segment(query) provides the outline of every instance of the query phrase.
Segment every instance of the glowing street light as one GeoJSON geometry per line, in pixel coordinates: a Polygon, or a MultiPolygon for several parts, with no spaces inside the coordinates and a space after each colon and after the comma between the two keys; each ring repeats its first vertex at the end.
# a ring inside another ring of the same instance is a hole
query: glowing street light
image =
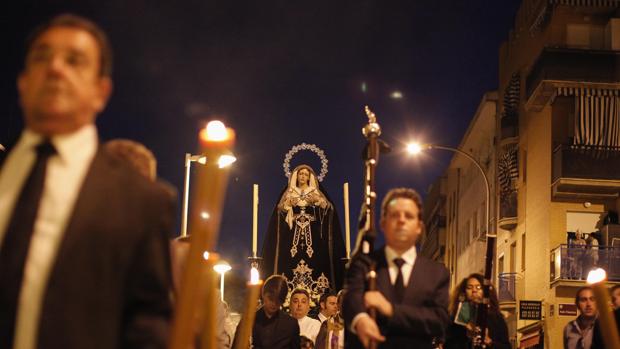
{"type": "Polygon", "coordinates": [[[457,153],[464,156],[472,162],[473,162],[480,172],[484,180],[486,192],[486,215],[485,224],[487,237],[496,237],[496,235],[491,233],[490,228],[490,186],[488,178],[484,170],[478,161],[474,157],[467,153],[457,148],[433,144],[409,143],[406,148],[408,153],[412,155],[416,155],[421,153],[422,151],[430,149],[438,149],[445,150],[457,153]]]}
{"type": "Polygon", "coordinates": [[[190,171],[191,163],[194,162],[204,165],[206,164],[207,160],[206,156],[200,154],[196,155],[193,155],[189,153],[185,153],[185,160],[184,164],[185,170],[184,186],[183,197],[182,220],[181,225],[181,236],[183,237],[187,236],[187,227],[188,205],[189,188],[190,176],[190,171]]]}
{"type": "Polygon", "coordinates": [[[225,273],[231,270],[232,268],[228,262],[224,261],[219,261],[218,263],[213,266],[213,268],[216,272],[220,274],[220,292],[221,300],[224,301],[224,277],[225,273]]]}
{"type": "Polygon", "coordinates": [[[219,159],[218,160],[218,166],[219,168],[223,168],[228,166],[235,162],[237,160],[235,156],[233,155],[228,154],[226,155],[221,155],[219,159]]]}

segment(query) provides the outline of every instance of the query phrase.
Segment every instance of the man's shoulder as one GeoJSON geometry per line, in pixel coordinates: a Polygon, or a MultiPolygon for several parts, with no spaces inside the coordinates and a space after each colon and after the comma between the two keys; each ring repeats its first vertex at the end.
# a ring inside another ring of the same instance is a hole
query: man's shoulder
{"type": "Polygon", "coordinates": [[[320,320],[307,316],[306,317],[306,321],[307,321],[313,325],[317,325],[320,326],[321,322],[320,320]]]}
{"type": "Polygon", "coordinates": [[[416,264],[419,263],[426,268],[430,269],[435,270],[438,272],[447,272],[447,268],[444,264],[424,256],[418,254],[416,257],[416,264]]]}

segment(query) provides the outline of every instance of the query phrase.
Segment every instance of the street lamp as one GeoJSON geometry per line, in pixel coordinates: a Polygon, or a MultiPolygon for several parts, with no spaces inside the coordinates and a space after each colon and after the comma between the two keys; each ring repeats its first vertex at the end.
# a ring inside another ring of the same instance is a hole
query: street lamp
{"type": "MultiPolygon", "coordinates": [[[[189,153],[185,153],[185,175],[184,182],[183,201],[181,230],[181,237],[187,237],[188,202],[191,163],[196,162],[204,166],[207,162],[207,157],[201,154],[193,155],[189,153]]],[[[220,156],[217,162],[219,168],[223,168],[229,166],[237,160],[235,156],[231,154],[225,154],[220,156]]],[[[206,220],[210,217],[209,213],[203,211],[201,214],[201,218],[206,220]]]]}
{"type": "MultiPolygon", "coordinates": [[[[407,151],[411,154],[417,154],[426,149],[438,149],[450,151],[460,154],[472,161],[479,170],[485,182],[486,196],[486,220],[485,224],[486,228],[486,248],[485,263],[484,282],[483,293],[484,297],[483,304],[490,305],[490,292],[495,243],[497,235],[490,232],[490,187],[487,175],[478,161],[471,155],[459,149],[446,146],[442,146],[433,144],[420,144],[412,143],[407,146],[407,151]]],[[[487,326],[488,317],[488,312],[482,311],[477,314],[476,324],[479,329],[478,336],[484,336],[487,326]]]]}
{"type": "Polygon", "coordinates": [[[221,301],[224,301],[224,277],[225,273],[231,270],[232,268],[228,262],[224,261],[219,261],[218,263],[214,265],[213,269],[218,273],[220,274],[220,291],[221,301]]]}
{"type": "Polygon", "coordinates": [[[420,153],[424,150],[431,149],[438,149],[450,151],[460,154],[472,161],[481,173],[485,183],[486,197],[486,216],[485,223],[486,233],[487,237],[496,237],[496,234],[491,234],[490,228],[490,186],[488,178],[485,172],[480,164],[474,157],[467,153],[457,148],[439,145],[431,144],[427,144],[411,143],[407,145],[407,152],[413,155],[416,155],[420,153]]]}
{"type": "Polygon", "coordinates": [[[181,227],[181,236],[186,238],[187,234],[187,227],[188,205],[189,188],[190,174],[190,168],[192,162],[197,162],[205,166],[207,160],[206,156],[200,154],[194,155],[187,153],[185,155],[185,164],[184,162],[185,170],[184,186],[183,197],[182,220],[181,227]]]}

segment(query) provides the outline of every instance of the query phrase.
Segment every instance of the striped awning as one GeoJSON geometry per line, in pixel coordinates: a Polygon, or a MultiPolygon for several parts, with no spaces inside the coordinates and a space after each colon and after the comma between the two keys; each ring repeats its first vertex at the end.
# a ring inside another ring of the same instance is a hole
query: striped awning
{"type": "Polygon", "coordinates": [[[620,5],[620,0],[550,0],[551,4],[587,7],[612,7],[620,5]]]}
{"type": "Polygon", "coordinates": [[[513,191],[513,184],[514,180],[518,179],[518,143],[503,145],[498,161],[498,175],[499,185],[502,193],[508,193],[513,191]]]}
{"type": "Polygon", "coordinates": [[[582,88],[562,87],[558,89],[558,95],[570,96],[574,96],[575,103],[574,146],[579,146],[592,147],[602,149],[618,149],[620,146],[620,94],[618,90],[610,89],[600,89],[582,88]]]}
{"type": "Polygon", "coordinates": [[[502,117],[518,117],[518,112],[520,97],[520,76],[518,72],[514,72],[504,92],[502,117]]]}
{"type": "Polygon", "coordinates": [[[620,96],[620,90],[616,89],[589,88],[583,87],[558,87],[557,92],[558,95],[567,96],[620,96]]]}

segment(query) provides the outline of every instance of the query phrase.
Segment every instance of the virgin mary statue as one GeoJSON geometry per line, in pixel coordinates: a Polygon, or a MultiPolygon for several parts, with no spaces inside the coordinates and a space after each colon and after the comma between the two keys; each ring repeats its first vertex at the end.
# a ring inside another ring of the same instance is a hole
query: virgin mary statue
{"type": "Polygon", "coordinates": [[[312,168],[307,165],[301,165],[292,170],[287,187],[283,190],[279,201],[272,214],[263,247],[262,273],[266,277],[273,274],[282,274],[287,278],[289,289],[300,288],[307,289],[315,300],[328,289],[341,290],[344,270],[344,244],[337,215],[333,204],[320,185],[312,168]]]}

